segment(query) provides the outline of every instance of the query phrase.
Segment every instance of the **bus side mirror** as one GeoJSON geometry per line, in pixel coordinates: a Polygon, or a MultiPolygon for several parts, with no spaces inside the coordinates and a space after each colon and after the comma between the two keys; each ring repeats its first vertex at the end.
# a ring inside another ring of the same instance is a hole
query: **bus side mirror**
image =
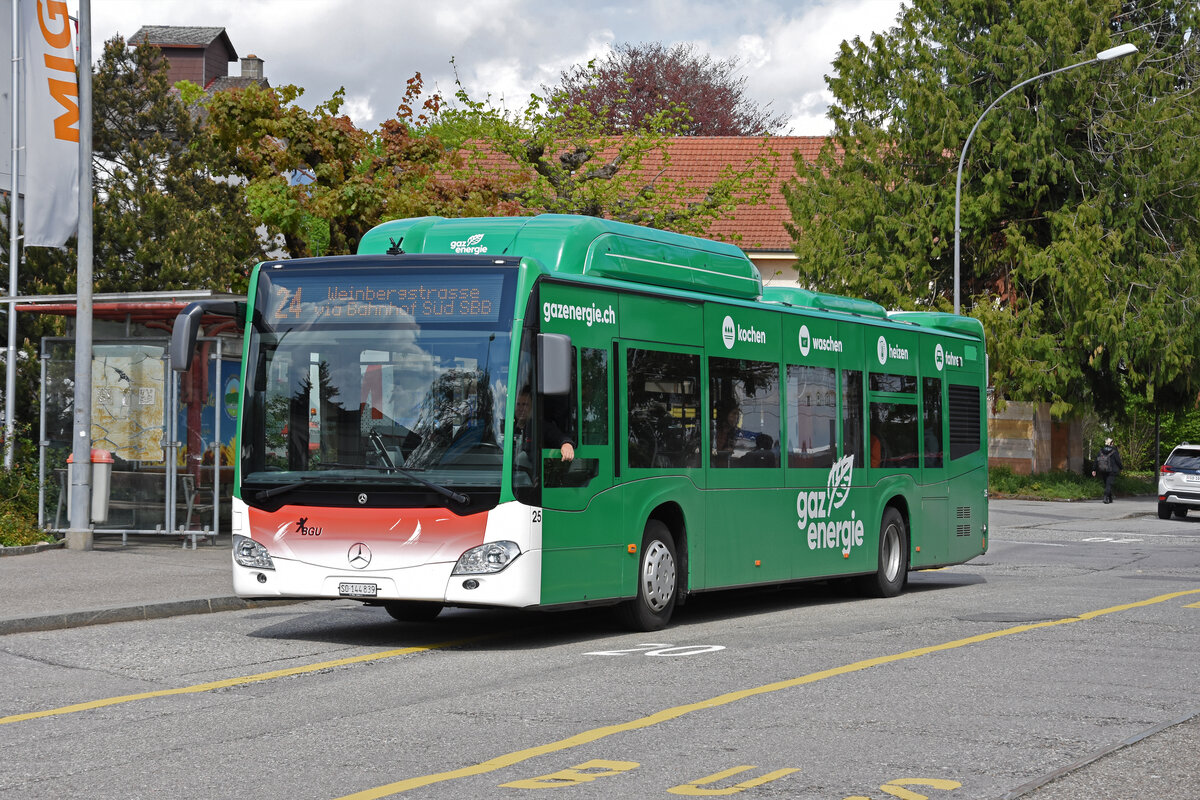
{"type": "Polygon", "coordinates": [[[246,303],[241,301],[225,300],[207,300],[190,303],[178,314],[173,325],[170,349],[170,357],[173,370],[185,373],[190,367],[202,317],[206,314],[212,314],[229,317],[235,320],[243,319],[246,311],[246,303]]]}
{"type": "Polygon", "coordinates": [[[538,334],[538,392],[543,395],[552,396],[564,396],[569,393],[572,368],[572,348],[570,336],[562,334],[538,334]]]}

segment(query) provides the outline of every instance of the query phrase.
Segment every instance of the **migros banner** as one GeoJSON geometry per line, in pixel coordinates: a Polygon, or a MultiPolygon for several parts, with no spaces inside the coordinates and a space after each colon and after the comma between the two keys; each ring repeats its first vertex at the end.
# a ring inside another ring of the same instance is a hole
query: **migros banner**
{"type": "Polygon", "coordinates": [[[27,160],[25,190],[25,246],[62,246],[78,227],[80,112],[72,36],[72,23],[64,0],[20,0],[25,71],[24,97],[27,160]]]}

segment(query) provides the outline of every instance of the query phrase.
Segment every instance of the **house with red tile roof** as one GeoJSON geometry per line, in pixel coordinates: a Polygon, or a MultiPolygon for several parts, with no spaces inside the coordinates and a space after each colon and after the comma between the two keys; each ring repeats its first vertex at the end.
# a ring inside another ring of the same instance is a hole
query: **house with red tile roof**
{"type": "MultiPolygon", "coordinates": [[[[712,221],[702,235],[734,244],[742,249],[757,266],[765,282],[794,285],[792,240],[784,224],[790,221],[790,214],[782,192],[783,185],[795,177],[795,158],[797,154],[808,162],[815,161],[827,137],[810,136],[778,137],[747,136],[740,137],[682,136],[665,139],[663,150],[654,149],[642,154],[638,171],[660,186],[681,189],[686,202],[701,201],[707,191],[733,171],[746,170],[757,162],[756,175],[762,177],[762,195],[757,200],[739,205],[723,217],[712,221]]],[[[525,168],[492,149],[487,141],[466,144],[472,170],[503,175],[519,175],[525,168]]],[[[599,167],[613,156],[605,148],[589,162],[599,167]]]]}
{"type": "Polygon", "coordinates": [[[763,202],[738,206],[728,218],[715,221],[706,232],[709,237],[734,243],[744,251],[758,267],[765,283],[794,283],[792,240],[784,225],[792,219],[781,190],[785,182],[795,178],[795,154],[810,162],[814,162],[827,137],[815,136],[754,137],[688,137],[669,139],[670,164],[667,172],[702,189],[715,183],[724,167],[739,166],[761,155],[765,157],[772,171],[763,202]]]}

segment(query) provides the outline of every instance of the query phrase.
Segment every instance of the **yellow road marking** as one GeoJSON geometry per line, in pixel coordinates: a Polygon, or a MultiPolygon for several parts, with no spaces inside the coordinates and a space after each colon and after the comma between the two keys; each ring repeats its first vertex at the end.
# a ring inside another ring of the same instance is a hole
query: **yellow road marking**
{"type": "Polygon", "coordinates": [[[407,779],[344,796],[337,800],[373,800],[421,787],[494,772],[545,755],[569,750],[619,734],[647,728],[698,711],[717,708],[750,698],[812,683],[829,678],[1039,629],[1091,620],[1107,615],[1166,602],[1173,599],[1200,593],[1200,589],[1172,593],[1136,602],[1083,613],[1078,616],[1023,625],[885,656],[863,660],[799,677],[720,695],[716,697],[663,710],[636,720],[596,728],[556,741],[506,754],[466,767],[407,779]]]}
{"type": "Polygon", "coordinates": [[[0,725],[77,712],[141,700],[176,695],[194,694],[285,677],[315,672],[326,669],[381,660],[421,652],[446,648],[474,641],[487,637],[474,638],[389,650],[302,666],[188,686],[107,698],[46,710],[0,717],[0,725]]]}

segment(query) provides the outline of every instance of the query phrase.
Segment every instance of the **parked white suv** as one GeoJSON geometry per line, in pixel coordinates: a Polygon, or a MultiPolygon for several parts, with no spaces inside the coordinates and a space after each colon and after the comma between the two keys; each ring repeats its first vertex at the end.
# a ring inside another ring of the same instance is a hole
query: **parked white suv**
{"type": "Polygon", "coordinates": [[[1158,516],[1162,519],[1167,519],[1173,514],[1177,517],[1185,517],[1189,509],[1200,508],[1200,445],[1191,445],[1185,442],[1174,448],[1161,468],[1158,481],[1158,516]]]}

